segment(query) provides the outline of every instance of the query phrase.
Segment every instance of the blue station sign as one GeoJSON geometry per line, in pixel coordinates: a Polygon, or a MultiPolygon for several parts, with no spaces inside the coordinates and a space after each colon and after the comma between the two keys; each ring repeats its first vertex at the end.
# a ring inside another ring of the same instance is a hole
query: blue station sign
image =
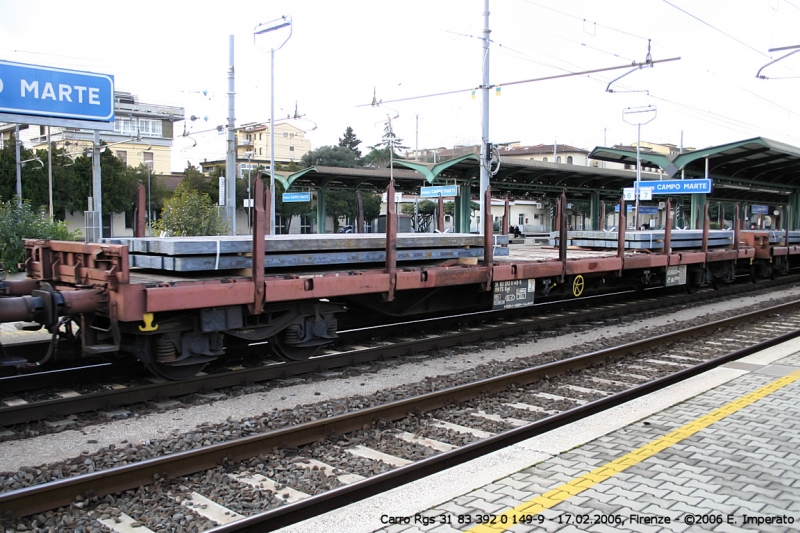
{"type": "Polygon", "coordinates": [[[754,214],[762,214],[766,215],[769,214],[769,207],[764,205],[752,205],[751,208],[751,213],[754,214]]]}
{"type": "Polygon", "coordinates": [[[685,194],[711,194],[713,187],[712,179],[685,179],[683,180],[671,180],[649,181],[640,182],[639,188],[652,188],[652,195],[685,194]]]}
{"type": "Polygon", "coordinates": [[[102,122],[114,122],[114,78],[110,75],[15,63],[0,60],[0,113],[5,113],[102,122]]]}
{"type": "Polygon", "coordinates": [[[311,201],[311,192],[293,192],[289,193],[282,193],[282,201],[287,203],[294,202],[307,202],[311,201]]]}
{"type": "Polygon", "coordinates": [[[458,196],[458,185],[447,185],[445,186],[439,186],[421,187],[421,197],[424,198],[453,197],[458,196]]]}

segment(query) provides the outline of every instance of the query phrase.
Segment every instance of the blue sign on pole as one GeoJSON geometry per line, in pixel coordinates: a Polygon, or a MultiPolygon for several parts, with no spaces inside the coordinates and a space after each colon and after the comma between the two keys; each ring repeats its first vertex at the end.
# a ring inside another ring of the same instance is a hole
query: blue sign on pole
{"type": "Polygon", "coordinates": [[[290,193],[282,193],[282,201],[287,203],[292,202],[307,202],[311,201],[311,192],[294,192],[290,193]]]}
{"type": "MultiPolygon", "coordinates": [[[[631,212],[634,210],[634,206],[630,204],[626,204],[626,210],[627,212],[631,212]]],[[[616,205],[615,206],[615,212],[617,212],[618,213],[620,208],[618,204],[616,205]]]]}
{"type": "Polygon", "coordinates": [[[713,187],[712,179],[686,179],[684,180],[672,180],[646,181],[640,182],[639,189],[648,188],[652,188],[652,195],[685,194],[711,194],[713,187]]]}
{"type": "Polygon", "coordinates": [[[421,198],[436,198],[440,196],[445,197],[453,197],[458,196],[458,185],[449,185],[445,186],[439,186],[421,187],[421,198]]]}
{"type": "Polygon", "coordinates": [[[760,205],[752,205],[751,208],[751,213],[754,214],[765,214],[763,215],[769,214],[769,208],[768,206],[760,205]]]}
{"type": "Polygon", "coordinates": [[[657,215],[659,211],[658,207],[654,206],[640,206],[639,209],[639,214],[657,215]]]}
{"type": "Polygon", "coordinates": [[[109,75],[9,62],[0,60],[0,113],[6,113],[102,122],[114,122],[114,77],[109,75]]]}

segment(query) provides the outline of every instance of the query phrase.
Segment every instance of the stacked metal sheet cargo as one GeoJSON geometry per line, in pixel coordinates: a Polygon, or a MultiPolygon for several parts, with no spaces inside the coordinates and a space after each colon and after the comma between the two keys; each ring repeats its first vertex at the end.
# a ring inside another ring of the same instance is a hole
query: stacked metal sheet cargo
{"type": "MultiPolygon", "coordinates": [[[[134,267],[181,272],[195,272],[249,268],[253,265],[250,255],[252,248],[252,238],[247,236],[221,236],[217,237],[155,237],[106,239],[108,243],[129,245],[130,266],[134,267]]],[[[317,267],[381,263],[385,261],[385,249],[386,243],[384,234],[269,235],[265,239],[265,268],[272,269],[295,267],[317,267]]],[[[467,234],[412,234],[397,235],[397,262],[412,262],[475,258],[483,258],[483,236],[467,234]]],[[[498,235],[495,240],[494,256],[508,256],[508,236],[498,235]]]]}
{"type": "MultiPolygon", "coordinates": [[[[618,233],[614,231],[569,231],[567,246],[595,249],[616,249],[618,245],[618,233]]],[[[649,230],[647,231],[629,231],[625,233],[625,249],[659,250],[664,248],[665,230],[649,230]]],[[[671,235],[671,249],[696,249],[702,247],[703,230],[680,230],[674,229],[671,235]]],[[[708,238],[708,247],[727,247],[733,245],[734,230],[710,230],[708,238]]],[[[550,236],[549,243],[554,246],[558,246],[558,232],[553,232],[550,236]]]]}

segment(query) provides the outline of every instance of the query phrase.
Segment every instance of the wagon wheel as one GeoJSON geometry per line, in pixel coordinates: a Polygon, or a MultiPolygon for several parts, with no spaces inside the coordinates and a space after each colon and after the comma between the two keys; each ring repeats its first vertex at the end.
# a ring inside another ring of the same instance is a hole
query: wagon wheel
{"type": "Polygon", "coordinates": [[[298,346],[285,342],[285,331],[268,338],[269,344],[275,354],[286,359],[296,361],[306,360],[317,353],[321,347],[320,345],[312,346],[298,346]]]}
{"type": "Polygon", "coordinates": [[[180,381],[188,379],[195,376],[207,366],[207,362],[183,365],[172,365],[153,361],[145,364],[146,368],[152,373],[158,377],[171,381],[180,381]]]}
{"type": "Polygon", "coordinates": [[[583,294],[585,287],[585,281],[583,275],[577,275],[573,280],[572,288],[572,292],[574,297],[579,297],[583,294]]]}

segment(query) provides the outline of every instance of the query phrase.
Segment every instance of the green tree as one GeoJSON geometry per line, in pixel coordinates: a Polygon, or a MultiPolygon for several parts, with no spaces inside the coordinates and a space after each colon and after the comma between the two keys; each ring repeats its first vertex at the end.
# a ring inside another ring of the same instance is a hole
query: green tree
{"type": "Polygon", "coordinates": [[[396,152],[396,149],[403,149],[408,147],[402,145],[403,139],[398,138],[393,130],[391,118],[387,116],[387,121],[384,128],[384,133],[380,142],[373,146],[369,147],[371,150],[363,159],[364,166],[379,168],[383,168],[389,165],[393,159],[403,159],[403,157],[396,152]]]}
{"type": "MultiPolygon", "coordinates": [[[[135,207],[138,184],[139,180],[134,169],[126,165],[110,150],[105,149],[100,155],[102,187],[102,209],[104,213],[132,213],[135,207]]],[[[89,178],[91,184],[91,174],[89,178]]]]}
{"type": "Polygon", "coordinates": [[[416,210],[417,216],[414,218],[415,210],[415,204],[405,203],[401,204],[401,212],[412,217],[412,225],[415,229],[416,232],[427,232],[433,220],[436,213],[437,204],[430,200],[424,200],[416,204],[417,209],[416,210]]]}
{"type": "MultiPolygon", "coordinates": [[[[444,212],[448,215],[455,216],[455,202],[444,202],[444,212]]],[[[479,203],[471,201],[470,206],[471,215],[473,215],[481,209],[479,203]]]]}
{"type": "Polygon", "coordinates": [[[310,151],[303,155],[301,162],[305,167],[320,166],[327,166],[352,168],[358,165],[355,154],[348,148],[337,146],[324,146],[314,150],[310,151]]]}
{"type": "Polygon", "coordinates": [[[340,224],[340,219],[354,219],[357,215],[357,210],[356,197],[354,191],[326,190],[325,192],[326,208],[326,215],[332,218],[333,222],[333,230],[335,234],[337,232],[340,224]]]}
{"type": "MultiPolygon", "coordinates": [[[[150,189],[149,193],[150,199],[150,210],[152,214],[153,220],[157,219],[159,214],[163,208],[165,202],[172,194],[167,185],[166,178],[152,172],[150,174],[150,189]]],[[[134,181],[138,188],[138,183],[142,183],[145,188],[145,213],[148,209],[148,199],[147,195],[148,181],[148,170],[144,163],[135,168],[129,167],[129,171],[133,177],[134,181]]]]}
{"type": "Polygon", "coordinates": [[[381,215],[382,198],[382,194],[368,193],[362,193],[365,220],[370,221],[377,219],[381,215]]]}
{"type": "MultiPolygon", "coordinates": [[[[22,199],[31,201],[32,206],[47,205],[48,200],[47,169],[42,165],[46,165],[46,152],[43,160],[39,158],[41,162],[32,160],[39,155],[28,149],[21,147],[20,152],[21,161],[29,161],[21,166],[22,199]]],[[[9,199],[16,196],[16,149],[15,138],[13,133],[0,152],[0,199],[9,199]]]]}
{"type": "Polygon", "coordinates": [[[219,184],[218,177],[225,174],[225,168],[219,166],[214,168],[210,174],[210,178],[205,176],[202,172],[187,161],[187,166],[183,172],[183,178],[180,183],[179,187],[183,185],[186,190],[193,190],[208,195],[214,205],[219,203],[219,184]]]}
{"type": "Polygon", "coordinates": [[[153,226],[156,233],[164,232],[169,236],[189,236],[220,235],[228,233],[229,229],[209,195],[190,188],[187,183],[181,182],[172,197],[165,202],[160,218],[153,226]]]}
{"type": "Polygon", "coordinates": [[[343,137],[339,139],[339,143],[338,146],[349,149],[355,156],[356,160],[359,160],[361,157],[361,151],[357,147],[362,141],[357,138],[353,131],[352,127],[347,126],[345,133],[343,137]]]}
{"type": "Polygon", "coordinates": [[[23,201],[22,206],[19,206],[15,198],[5,202],[0,202],[0,260],[8,271],[14,272],[18,270],[17,265],[25,260],[25,249],[23,243],[23,238],[63,240],[77,240],[80,236],[80,232],[69,232],[64,221],[51,222],[45,209],[35,210],[30,201],[23,201]]]}

